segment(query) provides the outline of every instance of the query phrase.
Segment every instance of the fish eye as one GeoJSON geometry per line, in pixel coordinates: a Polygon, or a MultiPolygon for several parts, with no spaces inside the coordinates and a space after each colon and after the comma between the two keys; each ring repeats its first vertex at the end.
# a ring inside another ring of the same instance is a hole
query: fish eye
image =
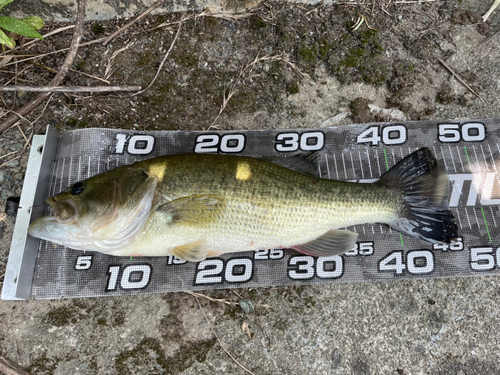
{"type": "Polygon", "coordinates": [[[74,184],[71,189],[71,193],[75,195],[81,194],[84,190],[85,188],[85,184],[82,182],[78,182],[74,184]]]}

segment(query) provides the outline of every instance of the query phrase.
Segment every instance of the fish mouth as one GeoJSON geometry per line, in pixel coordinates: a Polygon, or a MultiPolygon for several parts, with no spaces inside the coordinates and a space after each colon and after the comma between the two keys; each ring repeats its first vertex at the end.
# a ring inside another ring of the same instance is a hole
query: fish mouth
{"type": "Polygon", "coordinates": [[[60,201],[55,197],[50,197],[46,199],[46,203],[51,207],[54,212],[56,221],[62,224],[69,224],[74,221],[78,220],[79,216],[79,212],[75,204],[71,201],[60,201]]]}

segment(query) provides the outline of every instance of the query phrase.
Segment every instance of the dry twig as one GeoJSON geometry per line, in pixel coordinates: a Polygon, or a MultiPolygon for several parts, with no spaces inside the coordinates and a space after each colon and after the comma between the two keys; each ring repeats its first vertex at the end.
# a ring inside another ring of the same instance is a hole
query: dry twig
{"type": "MultiPolygon", "coordinates": [[[[19,56],[32,56],[25,59],[17,60],[19,61],[9,63],[4,65],[5,66],[13,65],[17,63],[34,60],[40,58],[51,55],[56,54],[67,51],[71,49],[71,45],[70,47],[50,52],[44,54],[30,55],[15,55],[16,57],[19,56]]],[[[79,47],[89,46],[90,45],[102,42],[106,38],[104,37],[98,39],[83,43],[80,44],[79,47]]]]}
{"type": "Polygon", "coordinates": [[[461,78],[452,70],[452,68],[447,65],[444,61],[439,58],[436,59],[462,84],[463,85],[471,92],[477,97],[484,103],[485,102],[483,98],[477,93],[461,78]]]}
{"type": "Polygon", "coordinates": [[[210,129],[217,127],[214,125],[226,107],[229,101],[236,91],[237,86],[245,71],[254,67],[258,62],[265,61],[283,61],[302,76],[308,78],[312,78],[307,74],[302,72],[295,64],[291,62],[285,54],[275,55],[268,54],[262,57],[256,56],[254,60],[245,66],[240,72],[237,78],[226,96],[226,94],[224,90],[223,100],[219,112],[207,130],[212,130],[210,129]]]}
{"type": "Polygon", "coordinates": [[[31,375],[31,374],[13,362],[2,356],[0,356],[0,373],[2,373],[6,375],[31,375]]]}
{"type": "Polygon", "coordinates": [[[157,71],[155,76],[151,82],[145,89],[133,94],[133,96],[141,94],[150,88],[153,84],[157,78],[168,56],[173,48],[174,45],[179,35],[182,25],[182,19],[179,24],[177,32],[172,42],[159,67],[157,71]]]}
{"type": "Polygon", "coordinates": [[[195,297],[198,297],[206,299],[212,302],[220,303],[232,306],[239,306],[239,303],[230,301],[225,299],[219,299],[213,298],[204,294],[190,291],[186,291],[186,293],[191,295],[195,297]]]}
{"type": "Polygon", "coordinates": [[[482,16],[483,22],[486,22],[489,17],[493,12],[500,4],[500,0],[495,0],[495,1],[488,11],[482,16]]]}
{"type": "Polygon", "coordinates": [[[70,92],[74,93],[89,92],[109,92],[136,91],[141,90],[141,86],[94,86],[90,87],[84,86],[78,87],[70,86],[45,86],[37,87],[27,86],[14,85],[10,86],[0,86],[0,91],[16,91],[39,92],[70,92]]]}
{"type": "Polygon", "coordinates": [[[195,298],[197,302],[199,307],[203,314],[208,325],[215,336],[219,343],[222,348],[235,363],[243,369],[243,370],[252,375],[256,375],[253,373],[236,360],[229,352],[225,347],[217,334],[211,324],[207,317],[203,308],[200,303],[198,298],[195,295],[195,298]]]}
{"type": "MultiPolygon", "coordinates": [[[[77,18],[74,32],[70,48],[65,60],[58,73],[53,79],[50,86],[58,86],[62,81],[66,75],[76,56],[83,33],[85,10],[85,0],[78,0],[77,18]]],[[[50,92],[46,92],[38,95],[37,97],[18,111],[22,115],[26,115],[45,101],[50,94],[50,92]]],[[[18,120],[19,116],[16,115],[12,115],[0,124],[0,133],[2,133],[18,120]]]]}
{"type": "Polygon", "coordinates": [[[119,34],[124,31],[144,17],[164,2],[164,0],[159,0],[140,15],[130,22],[128,23],[124,26],[116,31],[108,37],[106,39],[103,43],[103,46],[107,44],[119,34]]]}

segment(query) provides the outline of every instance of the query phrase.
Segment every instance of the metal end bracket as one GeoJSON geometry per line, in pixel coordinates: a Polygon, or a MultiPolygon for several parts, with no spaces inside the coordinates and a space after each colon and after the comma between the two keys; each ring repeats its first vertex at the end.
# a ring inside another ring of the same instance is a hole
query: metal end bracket
{"type": "Polygon", "coordinates": [[[40,240],[28,236],[28,229],[30,222],[43,215],[44,210],[32,210],[36,206],[44,208],[52,173],[52,165],[56,154],[59,137],[54,129],[48,125],[46,135],[36,135],[33,139],[26,172],[9,255],[1,297],[2,300],[25,300],[29,299],[39,243],[40,240]]]}

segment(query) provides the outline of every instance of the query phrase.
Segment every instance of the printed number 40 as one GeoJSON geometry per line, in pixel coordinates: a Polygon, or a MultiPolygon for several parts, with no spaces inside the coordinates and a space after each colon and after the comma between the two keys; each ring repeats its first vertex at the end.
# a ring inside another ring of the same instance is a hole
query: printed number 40
{"type": "Polygon", "coordinates": [[[386,145],[397,145],[405,143],[407,139],[407,131],[404,125],[391,125],[383,127],[381,132],[379,126],[374,126],[370,127],[361,133],[357,138],[357,144],[368,143],[374,146],[379,145],[379,143],[386,145]]]}
{"type": "Polygon", "coordinates": [[[403,251],[395,251],[389,254],[379,262],[379,271],[384,272],[393,272],[397,275],[402,275],[406,269],[409,274],[424,274],[431,273],[434,269],[434,255],[431,251],[425,250],[418,250],[414,251],[411,251],[406,254],[406,262],[403,251]]]}

